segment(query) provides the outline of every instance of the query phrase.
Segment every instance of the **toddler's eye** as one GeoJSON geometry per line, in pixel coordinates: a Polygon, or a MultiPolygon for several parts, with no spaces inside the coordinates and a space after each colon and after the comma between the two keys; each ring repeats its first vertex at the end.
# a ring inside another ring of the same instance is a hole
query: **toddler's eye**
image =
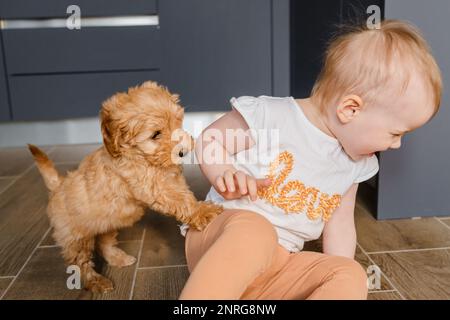
{"type": "Polygon", "coordinates": [[[153,138],[153,140],[158,138],[160,136],[161,132],[160,130],[156,131],[151,137],[152,140],[153,138]]]}

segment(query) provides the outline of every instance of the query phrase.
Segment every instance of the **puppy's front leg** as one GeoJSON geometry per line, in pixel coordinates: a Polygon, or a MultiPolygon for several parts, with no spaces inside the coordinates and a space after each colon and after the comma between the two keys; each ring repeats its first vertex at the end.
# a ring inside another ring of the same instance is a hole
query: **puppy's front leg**
{"type": "Polygon", "coordinates": [[[170,178],[160,182],[157,182],[154,202],[152,208],[163,213],[175,216],[175,218],[181,222],[186,223],[197,230],[201,230],[208,225],[211,220],[223,211],[223,207],[208,201],[197,201],[191,190],[189,188],[182,174],[170,178]]]}

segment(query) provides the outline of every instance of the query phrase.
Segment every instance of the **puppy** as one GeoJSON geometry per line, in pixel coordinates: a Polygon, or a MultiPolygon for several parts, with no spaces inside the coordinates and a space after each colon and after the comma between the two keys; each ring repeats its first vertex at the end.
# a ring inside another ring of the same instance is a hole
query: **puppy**
{"type": "Polygon", "coordinates": [[[55,240],[62,248],[62,254],[67,264],[79,266],[85,288],[94,292],[104,293],[113,290],[113,282],[94,271],[93,254],[95,248],[110,265],[119,267],[130,266],[137,260],[117,247],[117,230],[132,225],[142,217],[146,207],[174,217],[179,221],[188,224],[199,231],[224,209],[210,202],[197,201],[188,186],[182,173],[181,158],[193,149],[193,138],[181,128],[184,112],[178,103],[178,95],[172,94],[166,89],[151,81],[130,89],[125,93],[118,93],[104,102],[100,113],[102,134],[104,145],[83,160],[76,171],[70,172],[64,177],[60,176],[46,154],[32,144],[29,147],[47,187],[50,191],[47,211],[54,231],[53,236],[55,240]]]}

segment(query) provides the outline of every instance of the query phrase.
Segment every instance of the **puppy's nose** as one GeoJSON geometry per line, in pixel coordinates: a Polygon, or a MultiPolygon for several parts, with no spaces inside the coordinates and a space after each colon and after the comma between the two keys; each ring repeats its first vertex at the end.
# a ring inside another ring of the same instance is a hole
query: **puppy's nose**
{"type": "Polygon", "coordinates": [[[179,150],[179,156],[182,157],[184,156],[182,149],[180,152],[179,150]]]}

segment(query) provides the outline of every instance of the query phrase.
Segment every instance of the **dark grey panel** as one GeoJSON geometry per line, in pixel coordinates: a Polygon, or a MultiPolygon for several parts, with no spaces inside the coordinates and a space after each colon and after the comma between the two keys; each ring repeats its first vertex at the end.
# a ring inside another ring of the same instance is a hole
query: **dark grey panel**
{"type": "Polygon", "coordinates": [[[333,35],[339,30],[338,27],[341,23],[351,24],[360,23],[366,20],[368,16],[366,12],[368,6],[373,4],[379,5],[383,14],[384,10],[384,0],[348,0],[332,1],[326,0],[304,1],[292,0],[290,3],[290,25],[291,29],[290,36],[291,40],[290,55],[291,67],[290,71],[291,75],[291,94],[299,98],[309,96],[312,88],[322,66],[323,58],[327,43],[333,35]]]}
{"type": "Polygon", "coordinates": [[[380,7],[381,11],[381,17],[383,20],[384,14],[385,0],[342,0],[342,22],[352,24],[362,24],[366,23],[368,15],[367,12],[367,8],[372,5],[376,5],[380,7]]]}
{"type": "Polygon", "coordinates": [[[163,52],[161,74],[163,83],[167,85],[172,90],[181,94],[181,101],[190,111],[223,110],[229,110],[229,100],[232,96],[272,94],[271,77],[271,0],[207,0],[164,0],[159,3],[159,12],[163,52]]]}
{"type": "Polygon", "coordinates": [[[60,17],[67,17],[66,11],[68,6],[73,5],[77,5],[80,7],[82,16],[105,16],[132,15],[153,14],[157,13],[157,4],[156,0],[135,0],[131,1],[127,0],[0,0],[0,18],[8,19],[17,18],[37,18],[60,17]]]}
{"type": "Polygon", "coordinates": [[[423,127],[403,138],[401,149],[381,153],[380,166],[378,200],[378,218],[382,219],[421,216],[448,216],[450,212],[450,172],[448,168],[450,161],[450,127],[447,122],[450,117],[450,96],[449,92],[450,82],[450,34],[448,30],[448,12],[450,12],[450,1],[395,0],[388,0],[386,4],[386,18],[393,19],[402,19],[410,21],[418,26],[431,46],[442,72],[444,83],[444,90],[440,110],[434,119],[423,127]]]}
{"type": "Polygon", "coordinates": [[[292,0],[290,3],[290,26],[291,30],[290,34],[291,88],[291,94],[297,98],[303,98],[309,96],[314,83],[320,71],[322,63],[322,57],[326,47],[326,43],[330,38],[335,24],[340,22],[341,18],[341,1],[317,0],[308,2],[292,0]]]}
{"type": "Polygon", "coordinates": [[[37,76],[16,76],[10,78],[10,85],[14,120],[48,120],[68,118],[94,116],[98,115],[102,101],[118,91],[125,91],[128,87],[136,85],[147,80],[159,81],[159,72],[155,71],[143,71],[139,72],[105,73],[81,74],[49,75],[37,76]]]}
{"type": "Polygon", "coordinates": [[[273,96],[290,96],[290,30],[289,24],[290,22],[289,12],[290,8],[289,9],[290,0],[277,0],[272,2],[273,40],[273,96]]]}
{"type": "Polygon", "coordinates": [[[0,31],[0,121],[6,121],[10,120],[10,114],[8,100],[8,96],[6,80],[6,74],[4,69],[4,65],[2,42],[2,35],[0,31]]]}
{"type": "Polygon", "coordinates": [[[159,68],[160,61],[160,51],[159,30],[154,26],[129,27],[111,28],[107,27],[83,28],[79,30],[71,30],[63,28],[4,30],[5,53],[9,74],[66,72],[85,71],[120,70],[144,69],[159,68]]]}

